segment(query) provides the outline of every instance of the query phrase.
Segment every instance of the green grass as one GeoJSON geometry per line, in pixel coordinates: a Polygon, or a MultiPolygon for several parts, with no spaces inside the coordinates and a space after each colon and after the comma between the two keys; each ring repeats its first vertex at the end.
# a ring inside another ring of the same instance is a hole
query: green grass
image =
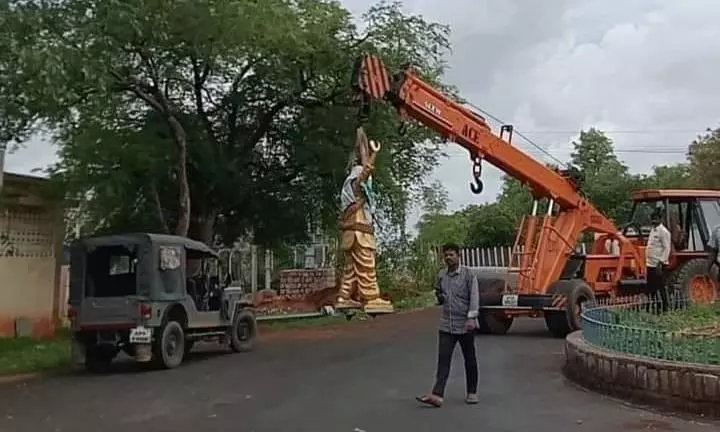
{"type": "Polygon", "coordinates": [[[627,311],[621,310],[613,312],[613,323],[632,327],[645,328],[666,331],[677,331],[720,324],[720,305],[692,305],[690,307],[673,311],[663,314],[656,314],[643,311],[627,311]]]}
{"type": "Polygon", "coordinates": [[[720,325],[720,305],[694,306],[662,314],[657,314],[640,311],[619,310],[611,312],[611,326],[596,330],[591,336],[605,348],[624,353],[681,362],[716,365],[720,365],[720,334],[716,332],[703,336],[681,333],[695,329],[720,325]]]}
{"type": "Polygon", "coordinates": [[[429,292],[424,292],[419,295],[406,298],[394,302],[394,306],[397,311],[408,311],[427,308],[432,306],[437,302],[433,291],[427,291],[429,292]]]}
{"type": "Polygon", "coordinates": [[[69,335],[63,333],[55,339],[46,341],[36,341],[29,339],[0,339],[0,375],[8,375],[39,372],[48,372],[63,369],[70,365],[71,359],[69,335]]]}

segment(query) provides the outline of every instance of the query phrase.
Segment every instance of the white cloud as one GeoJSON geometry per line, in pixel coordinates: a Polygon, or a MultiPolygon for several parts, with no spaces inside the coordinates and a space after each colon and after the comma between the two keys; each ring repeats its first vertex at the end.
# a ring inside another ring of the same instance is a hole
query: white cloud
{"type": "MultiPolygon", "coordinates": [[[[720,92],[716,77],[720,71],[720,3],[706,0],[638,0],[630,2],[603,2],[588,0],[560,0],[546,1],[524,0],[405,0],[406,10],[452,25],[454,49],[446,79],[459,87],[463,95],[477,105],[511,123],[558,158],[568,158],[569,142],[579,129],[591,126],[634,133],[610,133],[623,160],[636,172],[648,171],[654,165],[683,160],[683,154],[646,154],[625,152],[629,149],[655,147],[681,149],[705,128],[719,125],[720,92]],[[560,133],[531,133],[545,130],[560,133]]],[[[494,199],[500,187],[500,172],[488,168],[485,173],[486,191],[479,198],[469,192],[470,160],[458,146],[448,149],[451,156],[434,173],[448,186],[454,209],[475,202],[494,199]]],[[[55,158],[50,146],[32,144],[8,158],[8,169],[23,171],[49,163],[55,158]]],[[[365,11],[375,0],[343,0],[344,4],[357,14],[365,11]]],[[[530,150],[531,155],[546,159],[538,150],[530,150]]],[[[529,148],[517,138],[515,144],[529,148]]]]}
{"type": "MultiPolygon", "coordinates": [[[[685,155],[679,153],[703,129],[719,125],[720,93],[715,78],[720,70],[720,26],[720,2],[656,0],[626,2],[600,2],[588,0],[541,2],[528,0],[500,1],[454,0],[452,10],[443,1],[406,1],[407,9],[452,24],[455,50],[450,60],[451,68],[446,78],[459,87],[463,95],[484,109],[513,124],[557,158],[566,160],[570,153],[570,142],[581,128],[593,126],[610,131],[632,131],[636,133],[610,133],[621,158],[636,172],[647,172],[655,165],[682,161],[685,155]],[[654,146],[675,151],[667,154],[627,152],[654,146]],[[544,130],[562,133],[531,133],[544,130]]],[[[496,197],[500,173],[486,170],[486,191],[481,199],[469,192],[470,163],[462,150],[456,149],[434,174],[448,185],[454,208],[496,197]]],[[[546,155],[515,138],[515,143],[536,157],[547,160],[546,155]]]]}

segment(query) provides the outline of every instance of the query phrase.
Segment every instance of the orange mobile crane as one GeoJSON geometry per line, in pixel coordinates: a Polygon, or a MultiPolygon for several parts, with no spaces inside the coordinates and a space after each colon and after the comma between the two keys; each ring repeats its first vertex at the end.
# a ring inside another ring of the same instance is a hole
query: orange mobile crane
{"type": "Polygon", "coordinates": [[[535,198],[532,213],[524,218],[518,233],[513,255],[514,267],[518,268],[515,282],[499,276],[479,279],[483,302],[480,327],[483,332],[502,334],[508,331],[515,317],[544,317],[551,333],[561,337],[580,328],[582,303],[597,299],[642,292],[646,286],[645,249],[651,212],[660,207],[664,210],[666,227],[672,228],[674,241],[669,266],[668,286],[698,302],[716,301],[717,285],[707,274],[707,253],[705,249],[712,228],[720,223],[720,190],[647,190],[634,193],[631,222],[620,228],[580,194],[582,177],[577,169],[556,170],[534,159],[512,145],[512,125],[502,125],[499,136],[494,134],[485,119],[423,81],[410,65],[391,77],[381,59],[370,54],[357,59],[351,83],[360,104],[361,117],[366,116],[373,101],[386,101],[394,105],[403,119],[412,119],[434,130],[445,140],[457,143],[468,150],[473,164],[474,183],[470,186],[474,193],[482,192],[481,163],[486,161],[528,186],[535,198]],[[594,245],[588,254],[577,254],[576,248],[584,232],[596,232],[594,245]],[[546,199],[547,211],[538,216],[538,203],[546,199]],[[606,243],[612,243],[617,249],[614,254],[607,250],[606,243]]]}

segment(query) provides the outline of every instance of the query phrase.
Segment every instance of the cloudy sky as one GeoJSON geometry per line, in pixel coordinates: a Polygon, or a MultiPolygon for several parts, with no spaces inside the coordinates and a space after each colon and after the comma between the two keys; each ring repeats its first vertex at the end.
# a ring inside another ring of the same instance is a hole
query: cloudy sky
{"type": "MultiPolygon", "coordinates": [[[[717,79],[720,73],[720,2],[711,0],[634,0],[606,2],[591,0],[404,0],[407,11],[451,25],[453,48],[446,80],[458,86],[464,97],[495,116],[511,124],[555,157],[565,161],[569,155],[569,143],[581,128],[593,126],[609,131],[621,158],[636,172],[649,171],[652,166],[682,160],[685,146],[708,126],[720,126],[720,92],[717,79]]],[[[449,157],[434,175],[445,183],[450,193],[453,210],[478,201],[493,200],[498,193],[500,172],[490,169],[484,171],[486,189],[481,197],[474,196],[469,192],[470,164],[466,153],[456,146],[448,148],[449,157]]],[[[54,161],[54,150],[47,144],[34,142],[7,158],[7,171],[27,172],[54,161]]],[[[366,10],[372,0],[342,0],[357,15],[366,10]]],[[[548,159],[541,152],[520,141],[515,142],[539,158],[548,159]]]]}

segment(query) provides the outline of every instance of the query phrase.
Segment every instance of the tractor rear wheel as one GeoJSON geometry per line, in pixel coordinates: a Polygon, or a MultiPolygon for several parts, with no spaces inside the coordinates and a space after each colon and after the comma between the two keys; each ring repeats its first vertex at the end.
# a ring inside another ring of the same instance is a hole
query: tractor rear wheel
{"type": "Polygon", "coordinates": [[[564,311],[546,311],[545,318],[547,327],[553,336],[562,338],[575,331],[580,330],[582,321],[581,316],[584,302],[594,301],[595,297],[594,293],[585,281],[578,279],[571,279],[569,280],[560,280],[551,286],[550,293],[564,296],[566,300],[564,311]]]}
{"type": "Polygon", "coordinates": [[[673,307],[678,308],[686,307],[690,304],[710,304],[715,302],[718,297],[718,285],[717,280],[707,274],[708,261],[703,258],[694,258],[680,265],[669,275],[667,286],[668,294],[672,297],[673,307]]]}

